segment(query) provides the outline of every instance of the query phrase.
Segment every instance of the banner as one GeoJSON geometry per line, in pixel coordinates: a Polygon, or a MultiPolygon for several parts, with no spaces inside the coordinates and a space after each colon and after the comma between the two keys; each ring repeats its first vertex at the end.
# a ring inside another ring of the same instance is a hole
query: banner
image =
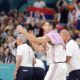
{"type": "Polygon", "coordinates": [[[51,15],[55,14],[56,11],[52,9],[48,8],[37,8],[32,6],[28,6],[30,7],[27,7],[26,11],[30,11],[35,12],[37,11],[41,12],[45,14],[51,15]]]}
{"type": "Polygon", "coordinates": [[[0,80],[14,80],[14,73],[15,65],[13,64],[0,64],[0,80]]]}

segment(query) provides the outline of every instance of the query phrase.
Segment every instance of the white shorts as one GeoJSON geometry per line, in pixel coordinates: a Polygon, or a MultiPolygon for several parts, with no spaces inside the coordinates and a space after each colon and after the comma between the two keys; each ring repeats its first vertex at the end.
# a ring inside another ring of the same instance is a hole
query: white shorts
{"type": "Polygon", "coordinates": [[[67,64],[65,63],[58,63],[56,64],[50,64],[49,69],[46,75],[44,80],[66,80],[67,68],[67,64]]]}

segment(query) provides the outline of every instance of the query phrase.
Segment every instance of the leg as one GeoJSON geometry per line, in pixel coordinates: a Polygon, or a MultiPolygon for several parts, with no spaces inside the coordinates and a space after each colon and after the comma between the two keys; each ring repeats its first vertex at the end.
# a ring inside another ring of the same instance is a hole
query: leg
{"type": "Polygon", "coordinates": [[[21,67],[19,70],[18,75],[16,80],[32,80],[32,77],[33,73],[32,68],[21,67]]]}
{"type": "Polygon", "coordinates": [[[76,79],[76,75],[75,71],[71,71],[73,72],[70,72],[68,77],[67,80],[76,80],[77,78],[76,79]]]}
{"type": "Polygon", "coordinates": [[[76,78],[78,80],[80,80],[80,70],[75,70],[76,78]]]}
{"type": "Polygon", "coordinates": [[[38,67],[34,67],[33,70],[34,74],[33,75],[34,78],[32,79],[37,80],[44,80],[45,73],[44,69],[38,67]]]}
{"type": "Polygon", "coordinates": [[[51,64],[49,67],[49,69],[46,75],[44,80],[53,80],[53,78],[58,66],[57,64],[51,64]]]}
{"type": "Polygon", "coordinates": [[[20,67],[17,73],[17,77],[16,80],[21,80],[25,79],[25,76],[23,75],[25,75],[22,70],[24,69],[21,67],[20,67]]]}
{"type": "Polygon", "coordinates": [[[45,73],[44,69],[40,68],[37,68],[37,72],[38,76],[37,75],[37,80],[44,80],[45,73]]]}
{"type": "Polygon", "coordinates": [[[58,64],[55,64],[50,66],[49,70],[44,80],[66,80],[67,67],[66,63],[62,63],[58,64]]]}
{"type": "Polygon", "coordinates": [[[66,80],[67,67],[66,63],[59,63],[56,71],[54,76],[53,80],[66,80]]]}

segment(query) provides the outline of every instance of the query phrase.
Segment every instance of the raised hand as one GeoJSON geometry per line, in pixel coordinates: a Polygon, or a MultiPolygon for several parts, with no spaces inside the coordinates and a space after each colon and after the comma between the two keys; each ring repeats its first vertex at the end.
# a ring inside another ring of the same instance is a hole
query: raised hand
{"type": "Polygon", "coordinates": [[[24,30],[24,28],[20,25],[18,25],[16,30],[20,33],[22,33],[24,30]]]}

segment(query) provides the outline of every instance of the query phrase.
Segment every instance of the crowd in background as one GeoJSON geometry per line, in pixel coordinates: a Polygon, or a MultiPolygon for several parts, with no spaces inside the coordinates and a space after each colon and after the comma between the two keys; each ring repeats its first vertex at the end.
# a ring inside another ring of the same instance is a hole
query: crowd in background
{"type": "MultiPolygon", "coordinates": [[[[15,64],[16,62],[16,51],[17,49],[16,38],[18,34],[18,30],[17,32],[16,27],[19,25],[21,25],[26,28],[29,33],[36,36],[37,37],[39,37],[43,35],[43,31],[42,26],[44,22],[45,21],[47,20],[44,13],[40,13],[39,11],[35,12],[35,13],[27,11],[22,13],[21,14],[18,10],[14,9],[15,10],[11,10],[7,13],[9,14],[5,14],[5,12],[4,11],[0,12],[0,63],[9,64],[15,64]]],[[[79,10],[77,7],[77,4],[74,5],[75,9],[69,10],[67,6],[69,5],[64,1],[64,5],[63,7],[62,4],[63,2],[58,2],[57,4],[58,10],[59,11],[54,14],[54,19],[51,21],[55,21],[56,27],[55,25],[55,30],[59,31],[59,32],[63,29],[67,29],[70,33],[72,37],[77,43],[80,47],[80,19],[78,15],[80,15],[79,10]],[[77,13],[76,11],[77,9],[77,13]]],[[[41,52],[34,51],[36,58],[40,59],[41,60],[45,63],[46,63],[46,55],[41,52]]],[[[37,6],[37,4],[39,0],[33,4],[34,8],[35,6],[40,8],[43,8],[47,7],[45,2],[40,3],[43,5],[40,5],[40,7],[39,6],[39,5],[37,6]]],[[[27,41],[29,45],[31,44],[27,41]]],[[[47,66],[46,67],[47,69],[47,66]]]]}

